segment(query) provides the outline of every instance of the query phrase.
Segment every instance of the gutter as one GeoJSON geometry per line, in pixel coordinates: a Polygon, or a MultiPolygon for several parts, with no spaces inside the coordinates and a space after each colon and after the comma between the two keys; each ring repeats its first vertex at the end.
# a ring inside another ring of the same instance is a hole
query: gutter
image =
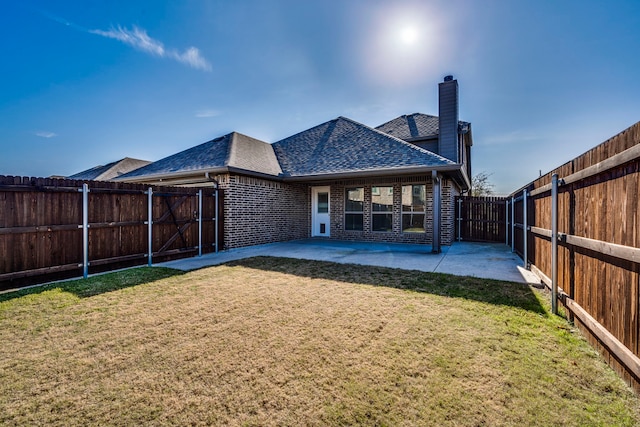
{"type": "Polygon", "coordinates": [[[398,168],[392,169],[360,171],[355,172],[333,173],[300,176],[284,177],[281,179],[285,182],[292,182],[313,181],[330,180],[352,178],[364,178],[384,176],[392,176],[412,174],[431,174],[432,171],[445,172],[453,172],[458,171],[462,168],[462,164],[450,164],[452,165],[434,166],[429,167],[423,166],[398,168]]]}
{"type": "Polygon", "coordinates": [[[349,179],[396,176],[401,175],[431,175],[433,171],[444,173],[450,172],[453,173],[457,172],[461,174],[463,180],[470,184],[463,170],[463,164],[457,164],[430,166],[403,167],[380,170],[371,170],[351,172],[317,174],[313,175],[295,176],[272,175],[229,166],[173,173],[156,174],[115,179],[117,181],[138,183],[143,182],[156,181],[161,183],[166,181],[166,185],[172,185],[171,180],[191,178],[194,184],[200,181],[217,183],[212,176],[218,174],[233,173],[276,181],[283,182],[308,182],[349,179]]]}
{"type": "Polygon", "coordinates": [[[202,177],[203,181],[215,181],[212,177],[212,175],[229,173],[235,173],[273,180],[282,180],[282,176],[273,175],[232,167],[220,167],[196,170],[153,174],[120,178],[114,179],[114,181],[135,183],[153,181],[168,181],[181,178],[197,178],[202,177]]]}
{"type": "Polygon", "coordinates": [[[180,178],[192,177],[196,175],[204,174],[205,180],[208,173],[209,174],[226,173],[228,168],[224,167],[218,167],[216,168],[205,169],[177,172],[173,173],[169,172],[127,177],[121,177],[114,179],[114,181],[123,182],[143,182],[153,180],[159,181],[180,178]]]}

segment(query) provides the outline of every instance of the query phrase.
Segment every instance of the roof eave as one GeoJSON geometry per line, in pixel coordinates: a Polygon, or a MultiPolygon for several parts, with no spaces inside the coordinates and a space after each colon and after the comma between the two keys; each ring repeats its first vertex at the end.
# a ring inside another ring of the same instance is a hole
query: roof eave
{"type": "Polygon", "coordinates": [[[273,180],[281,180],[280,176],[268,174],[230,166],[223,166],[225,167],[206,168],[188,171],[181,171],[169,173],[163,173],[144,175],[132,177],[118,178],[113,180],[124,182],[138,182],[159,181],[179,179],[203,177],[203,181],[207,181],[206,174],[215,174],[234,173],[273,180]]]}
{"type": "Polygon", "coordinates": [[[200,175],[204,175],[207,173],[211,174],[212,173],[216,174],[228,172],[229,168],[227,167],[216,167],[214,168],[208,168],[186,171],[168,172],[134,176],[130,177],[119,177],[114,179],[114,181],[125,182],[138,182],[155,181],[168,179],[185,178],[200,175]]]}
{"type": "Polygon", "coordinates": [[[290,182],[316,181],[342,179],[355,178],[363,178],[387,176],[410,175],[415,175],[431,173],[432,171],[445,172],[452,172],[459,171],[463,166],[459,164],[452,164],[450,165],[424,166],[377,169],[362,171],[332,173],[314,174],[295,176],[289,176],[283,177],[283,181],[290,182]]]}

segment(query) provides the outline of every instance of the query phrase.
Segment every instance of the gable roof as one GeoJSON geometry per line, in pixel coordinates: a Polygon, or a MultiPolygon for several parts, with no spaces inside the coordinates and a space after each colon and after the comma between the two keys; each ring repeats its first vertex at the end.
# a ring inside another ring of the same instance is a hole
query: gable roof
{"type": "Polygon", "coordinates": [[[273,147],[285,177],[299,177],[338,174],[360,173],[370,171],[390,171],[408,168],[421,168],[450,166],[456,164],[450,160],[397,138],[344,117],[338,118],[324,123],[275,143],[273,147]]]}
{"type": "Polygon", "coordinates": [[[89,180],[109,180],[120,176],[149,164],[152,162],[148,161],[126,157],[117,161],[109,163],[105,165],[99,165],[94,167],[67,177],[68,179],[89,180]]]}
{"type": "MultiPolygon", "coordinates": [[[[439,134],[439,117],[420,113],[415,113],[408,115],[403,115],[381,125],[376,128],[377,130],[407,141],[422,139],[437,138],[439,134]]],[[[466,133],[470,124],[468,122],[458,121],[459,133],[466,133]]]]}
{"type": "Polygon", "coordinates": [[[231,168],[276,176],[280,175],[282,171],[279,165],[271,145],[265,142],[236,132],[233,132],[159,160],[144,167],[122,176],[123,179],[139,177],[151,177],[200,171],[205,171],[223,168],[231,168]]]}

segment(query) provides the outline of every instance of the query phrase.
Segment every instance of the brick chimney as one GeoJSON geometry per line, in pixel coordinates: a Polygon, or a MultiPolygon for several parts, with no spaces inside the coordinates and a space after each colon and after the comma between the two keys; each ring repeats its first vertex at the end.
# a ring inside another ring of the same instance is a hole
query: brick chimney
{"type": "Polygon", "coordinates": [[[442,156],[455,162],[460,163],[458,144],[458,129],[459,113],[458,104],[459,100],[458,93],[458,82],[450,75],[445,77],[443,82],[439,83],[439,124],[438,153],[442,156]]]}

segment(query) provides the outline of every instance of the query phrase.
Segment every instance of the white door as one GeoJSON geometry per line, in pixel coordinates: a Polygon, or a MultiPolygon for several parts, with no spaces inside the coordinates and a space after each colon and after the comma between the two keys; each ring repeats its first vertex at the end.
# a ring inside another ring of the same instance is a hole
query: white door
{"type": "Polygon", "coordinates": [[[312,187],[312,225],[311,236],[314,237],[318,236],[329,237],[330,235],[330,186],[324,186],[322,187],[312,187]]]}

